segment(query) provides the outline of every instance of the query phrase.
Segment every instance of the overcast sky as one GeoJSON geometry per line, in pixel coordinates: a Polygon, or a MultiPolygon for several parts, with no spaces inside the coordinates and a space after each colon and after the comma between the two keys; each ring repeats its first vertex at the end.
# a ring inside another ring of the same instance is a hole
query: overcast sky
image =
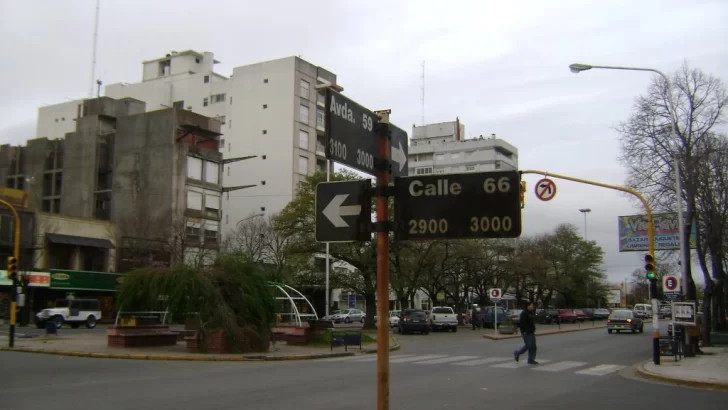
{"type": "MultiPolygon", "coordinates": [[[[624,183],[625,172],[616,160],[619,148],[613,126],[628,117],[635,98],[649,86],[650,73],[593,70],[576,75],[568,71],[570,62],[649,67],[671,72],[685,61],[728,82],[728,4],[725,0],[501,1],[270,1],[172,1],[102,0],[98,44],[97,75],[105,84],[141,81],[141,61],[160,57],[172,50],[212,51],[221,62],[215,70],[229,76],[233,67],[295,54],[336,73],[348,96],[371,109],[392,109],[391,121],[410,132],[412,124],[422,124],[422,61],[425,61],[425,123],[461,120],[468,136],[495,134],[519,148],[520,169],[537,169],[615,184],[624,183]]],[[[0,0],[0,51],[4,57],[0,79],[0,143],[17,144],[34,137],[37,107],[87,96],[90,81],[95,0],[52,0],[18,1],[0,0]]],[[[619,281],[641,265],[641,253],[618,253],[617,216],[641,213],[634,203],[620,193],[559,180],[557,197],[546,204],[536,199],[532,190],[538,176],[528,176],[529,190],[524,217],[524,234],[543,233],[564,222],[573,223],[583,230],[583,218],[578,208],[589,208],[588,237],[606,249],[606,268],[611,280],[619,281]]],[[[703,277],[697,269],[693,277],[703,277]]]]}

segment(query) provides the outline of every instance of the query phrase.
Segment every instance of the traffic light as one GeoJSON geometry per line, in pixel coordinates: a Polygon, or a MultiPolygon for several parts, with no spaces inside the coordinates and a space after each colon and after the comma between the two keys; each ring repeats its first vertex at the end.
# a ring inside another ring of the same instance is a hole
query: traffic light
{"type": "Polygon", "coordinates": [[[9,279],[13,280],[17,277],[18,269],[18,260],[14,256],[10,256],[8,257],[7,258],[6,266],[7,272],[7,276],[9,279]]]}
{"type": "Polygon", "coordinates": [[[656,278],[656,264],[654,258],[651,254],[646,254],[644,258],[645,262],[646,278],[650,280],[655,280],[656,278]]]}
{"type": "Polygon", "coordinates": [[[520,197],[521,209],[525,208],[525,201],[526,185],[526,181],[521,181],[520,184],[520,197]]]}

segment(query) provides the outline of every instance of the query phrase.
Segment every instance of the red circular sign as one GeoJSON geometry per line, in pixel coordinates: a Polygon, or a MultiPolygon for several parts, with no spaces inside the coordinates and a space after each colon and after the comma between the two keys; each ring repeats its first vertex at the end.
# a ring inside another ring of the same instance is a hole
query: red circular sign
{"type": "Polygon", "coordinates": [[[672,276],[667,276],[669,277],[666,277],[664,282],[665,290],[669,291],[673,291],[677,290],[679,283],[676,277],[672,276]]]}
{"type": "Polygon", "coordinates": [[[491,298],[499,298],[500,296],[500,289],[492,289],[490,293],[491,298]]]}
{"type": "Polygon", "coordinates": [[[549,201],[555,197],[556,191],[556,187],[555,182],[547,178],[539,180],[535,186],[535,193],[538,198],[543,201],[549,201]]]}

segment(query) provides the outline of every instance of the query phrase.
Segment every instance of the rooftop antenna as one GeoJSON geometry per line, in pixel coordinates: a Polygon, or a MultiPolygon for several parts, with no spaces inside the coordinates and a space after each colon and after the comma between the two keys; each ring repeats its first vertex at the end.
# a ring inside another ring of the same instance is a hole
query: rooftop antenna
{"type": "Polygon", "coordinates": [[[423,127],[425,124],[425,60],[423,60],[422,63],[421,86],[421,120],[423,127]]]}
{"type": "Polygon", "coordinates": [[[98,32],[99,18],[100,4],[100,0],[96,0],[95,16],[94,29],[93,40],[92,59],[91,74],[90,85],[88,95],[89,97],[93,97],[94,93],[94,87],[96,84],[95,78],[96,62],[97,54],[98,32]]]}

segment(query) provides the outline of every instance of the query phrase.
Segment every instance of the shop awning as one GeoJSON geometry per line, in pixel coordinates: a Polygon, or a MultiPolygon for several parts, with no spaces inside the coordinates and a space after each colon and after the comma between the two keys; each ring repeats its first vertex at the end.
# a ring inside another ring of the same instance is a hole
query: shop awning
{"type": "Polygon", "coordinates": [[[52,233],[46,233],[46,238],[51,242],[58,244],[71,245],[75,246],[90,247],[110,249],[114,249],[115,247],[111,241],[107,239],[102,239],[60,234],[52,233]]]}

